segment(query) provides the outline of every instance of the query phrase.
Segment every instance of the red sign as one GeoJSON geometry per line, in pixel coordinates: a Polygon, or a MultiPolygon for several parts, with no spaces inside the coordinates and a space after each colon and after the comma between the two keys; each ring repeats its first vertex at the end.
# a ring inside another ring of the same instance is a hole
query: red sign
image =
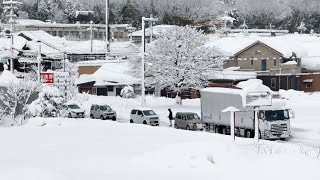
{"type": "Polygon", "coordinates": [[[54,73],[52,72],[41,72],[41,82],[44,84],[54,84],[54,73]]]}

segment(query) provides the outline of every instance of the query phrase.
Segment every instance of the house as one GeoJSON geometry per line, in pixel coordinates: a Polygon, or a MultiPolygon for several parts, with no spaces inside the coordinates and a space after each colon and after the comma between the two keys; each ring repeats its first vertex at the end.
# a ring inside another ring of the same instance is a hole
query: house
{"type": "Polygon", "coordinates": [[[320,53],[316,47],[320,47],[320,38],[313,35],[290,34],[281,36],[266,36],[234,34],[223,37],[216,37],[212,39],[214,42],[209,43],[209,46],[214,46],[222,50],[225,56],[229,56],[224,65],[224,68],[235,67],[239,67],[239,71],[253,72],[257,73],[257,78],[262,80],[265,85],[269,86],[272,90],[277,91],[280,89],[289,90],[287,89],[302,90],[308,92],[320,91],[320,86],[319,88],[315,79],[319,78],[318,72],[320,72],[320,53]]]}
{"type": "MultiPolygon", "coordinates": [[[[113,61],[111,60],[104,63],[92,74],[81,74],[76,82],[79,92],[87,92],[92,95],[111,96],[118,96],[123,88],[128,85],[130,85],[133,87],[136,94],[141,94],[140,83],[140,79],[132,76],[130,72],[130,63],[127,61],[119,61],[117,60],[113,61]]],[[[100,65],[95,64],[96,67],[100,65]]],[[[89,67],[88,63],[86,66],[89,67]]]]}

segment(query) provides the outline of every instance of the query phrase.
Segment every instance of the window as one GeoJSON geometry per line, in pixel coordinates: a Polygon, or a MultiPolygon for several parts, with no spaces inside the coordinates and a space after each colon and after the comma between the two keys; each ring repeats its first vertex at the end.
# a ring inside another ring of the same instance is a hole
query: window
{"type": "Polygon", "coordinates": [[[181,119],[181,114],[177,114],[176,117],[177,119],[181,119]]]}
{"type": "Polygon", "coordinates": [[[146,110],[148,111],[143,111],[143,113],[147,116],[152,116],[157,114],[152,110],[146,110]]]}
{"type": "Polygon", "coordinates": [[[138,111],[138,115],[142,116],[142,114],[143,116],[142,111],[138,111]]]}
{"type": "Polygon", "coordinates": [[[277,62],[275,58],[274,61],[274,66],[277,66],[277,62]]]}
{"type": "Polygon", "coordinates": [[[109,86],[107,87],[109,92],[113,92],[114,91],[114,87],[113,86],[109,86]]]}
{"type": "Polygon", "coordinates": [[[91,108],[91,110],[94,110],[94,107],[96,106],[92,105],[91,108]]]}
{"type": "Polygon", "coordinates": [[[276,82],[276,78],[271,78],[271,86],[272,88],[276,88],[277,83],[276,82]]]}
{"type": "Polygon", "coordinates": [[[252,58],[251,60],[251,66],[255,65],[254,64],[254,60],[252,58]]]}
{"type": "Polygon", "coordinates": [[[137,110],[133,110],[132,109],[131,114],[136,114],[137,110]]]}
{"type": "Polygon", "coordinates": [[[307,88],[311,88],[312,84],[310,82],[306,82],[308,83],[305,83],[306,87],[307,88]]]}
{"type": "Polygon", "coordinates": [[[92,95],[97,95],[97,89],[98,88],[94,87],[92,89],[92,95]]]}

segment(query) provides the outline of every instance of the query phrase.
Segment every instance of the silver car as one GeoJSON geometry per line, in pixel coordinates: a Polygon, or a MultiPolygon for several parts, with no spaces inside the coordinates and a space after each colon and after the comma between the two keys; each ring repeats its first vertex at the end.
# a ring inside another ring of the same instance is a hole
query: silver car
{"type": "Polygon", "coordinates": [[[189,130],[203,130],[203,125],[199,117],[196,113],[188,112],[177,112],[175,117],[175,121],[174,126],[175,128],[180,129],[178,128],[189,130]]]}
{"type": "Polygon", "coordinates": [[[91,106],[90,113],[90,117],[93,118],[99,118],[103,120],[107,119],[111,119],[115,121],[116,121],[117,117],[117,115],[115,111],[113,110],[112,109],[110,106],[106,105],[100,105],[94,104],[91,106]]]}
{"type": "Polygon", "coordinates": [[[66,117],[71,118],[84,118],[85,116],[85,110],[81,109],[77,104],[64,104],[62,107],[61,113],[65,115],[66,117]]]}

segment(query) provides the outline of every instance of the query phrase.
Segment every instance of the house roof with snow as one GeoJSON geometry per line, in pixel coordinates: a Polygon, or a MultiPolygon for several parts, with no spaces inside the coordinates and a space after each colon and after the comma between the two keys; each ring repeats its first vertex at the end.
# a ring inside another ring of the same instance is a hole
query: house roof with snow
{"type": "Polygon", "coordinates": [[[130,74],[130,65],[128,61],[120,61],[114,60],[116,61],[109,61],[104,63],[94,74],[90,75],[86,74],[80,75],[79,79],[77,79],[76,84],[78,85],[87,83],[94,82],[94,86],[100,86],[121,85],[127,85],[138,84],[140,83],[140,79],[136,78],[131,75],[130,74]]]}
{"type": "Polygon", "coordinates": [[[239,71],[240,68],[238,67],[231,67],[233,68],[229,68],[222,71],[218,71],[213,73],[209,76],[209,80],[228,80],[237,81],[241,80],[256,79],[257,75],[257,73],[252,71],[252,72],[243,71],[239,71]]]}
{"type": "Polygon", "coordinates": [[[320,46],[320,37],[316,35],[302,34],[288,34],[286,35],[273,37],[269,36],[262,36],[254,34],[247,35],[243,34],[231,34],[227,36],[223,36],[211,35],[207,36],[209,40],[206,46],[212,47],[216,47],[226,56],[233,57],[246,49],[259,42],[260,43],[272,49],[280,54],[285,58],[291,57],[293,53],[299,58],[301,58],[301,68],[315,68],[320,67],[320,51],[318,50],[320,46]]]}

